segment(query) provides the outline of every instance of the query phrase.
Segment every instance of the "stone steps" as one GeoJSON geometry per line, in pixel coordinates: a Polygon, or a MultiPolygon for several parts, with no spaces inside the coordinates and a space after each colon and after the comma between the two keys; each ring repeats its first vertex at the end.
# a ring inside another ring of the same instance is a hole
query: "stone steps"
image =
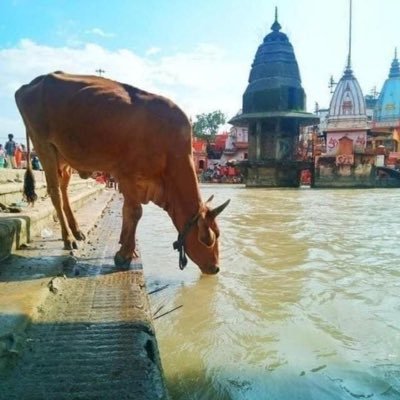
{"type": "Polygon", "coordinates": [[[94,400],[122,399],[147,400],[169,400],[165,385],[162,368],[143,271],[141,259],[134,259],[129,268],[121,270],[113,265],[113,256],[119,246],[118,242],[121,226],[122,198],[116,191],[105,189],[96,201],[88,203],[77,211],[77,218],[88,238],[74,252],[75,268],[67,267],[64,261],[71,258],[69,252],[60,250],[61,242],[50,239],[35,238],[30,249],[20,250],[7,261],[0,276],[0,399],[9,400],[75,400],[79,399],[94,400]],[[113,196],[104,210],[98,200],[105,195],[113,196]],[[55,283],[56,291],[49,291],[49,282],[55,283]]]}
{"type": "MultiPolygon", "coordinates": [[[[5,205],[20,204],[23,200],[23,183],[25,170],[4,170],[0,170],[0,203],[5,205]]],[[[45,179],[44,172],[40,171],[32,171],[34,172],[36,187],[36,192],[39,198],[47,196],[46,182],[45,179]]],[[[79,187],[83,188],[86,186],[95,182],[91,179],[86,180],[80,179],[78,175],[73,175],[68,188],[79,187]]]]}
{"type": "MultiPolygon", "coordinates": [[[[48,224],[56,219],[55,211],[50,199],[46,193],[46,186],[43,172],[35,171],[36,184],[38,188],[39,199],[32,208],[22,201],[22,177],[23,172],[20,170],[0,170],[0,203],[8,205],[14,203],[21,207],[22,213],[8,213],[0,211],[0,262],[8,257],[14,250],[19,249],[22,244],[26,244],[30,242],[32,237],[40,233],[48,224]]],[[[104,190],[104,185],[97,184],[94,180],[84,180],[74,177],[68,189],[72,209],[75,211],[94,198],[104,190]]],[[[56,235],[60,235],[59,231],[56,235]]]]}

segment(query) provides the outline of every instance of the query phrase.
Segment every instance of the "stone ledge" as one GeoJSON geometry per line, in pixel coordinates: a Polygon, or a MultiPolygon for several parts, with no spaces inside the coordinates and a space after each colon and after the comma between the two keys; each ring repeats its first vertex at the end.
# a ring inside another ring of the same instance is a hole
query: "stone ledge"
{"type": "MultiPolygon", "coordinates": [[[[23,181],[19,180],[17,181],[2,183],[0,185],[0,203],[8,205],[21,202],[23,199],[23,181]]],[[[78,187],[94,186],[98,184],[93,180],[84,180],[74,175],[69,184],[69,190],[73,190],[78,187]]],[[[47,196],[47,186],[45,180],[36,180],[36,192],[39,198],[47,196]]],[[[0,177],[3,175],[0,173],[0,177]]]]}
{"type": "MultiPolygon", "coordinates": [[[[37,234],[51,221],[56,219],[55,211],[50,199],[48,198],[40,202],[34,207],[25,210],[19,214],[0,214],[0,261],[6,259],[14,250],[19,248],[23,244],[29,243],[32,237],[37,234]]],[[[77,192],[70,196],[71,207],[75,210],[93,198],[98,193],[104,189],[104,186],[98,185],[84,189],[77,188],[77,192]]]]}

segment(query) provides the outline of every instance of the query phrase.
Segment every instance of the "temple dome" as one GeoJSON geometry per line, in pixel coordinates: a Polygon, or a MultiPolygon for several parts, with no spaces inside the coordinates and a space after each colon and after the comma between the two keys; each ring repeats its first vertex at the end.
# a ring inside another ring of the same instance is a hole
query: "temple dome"
{"type": "Polygon", "coordinates": [[[397,58],[397,50],[395,56],[392,62],[388,79],[386,79],[380,94],[374,110],[373,121],[380,123],[384,122],[395,125],[398,125],[400,117],[400,69],[399,62],[397,58]]]}
{"type": "Polygon", "coordinates": [[[334,129],[349,129],[353,128],[360,129],[367,129],[368,124],[367,119],[365,100],[360,86],[351,69],[350,64],[348,64],[342,77],[336,87],[330,103],[327,125],[327,130],[334,129]]]}
{"type": "Polygon", "coordinates": [[[286,34],[280,32],[281,26],[277,19],[277,10],[275,16],[275,20],[271,27],[272,32],[265,36],[264,40],[258,48],[251,69],[247,88],[243,96],[243,113],[249,113],[271,111],[304,110],[305,106],[305,94],[301,84],[300,74],[293,48],[286,34]]]}

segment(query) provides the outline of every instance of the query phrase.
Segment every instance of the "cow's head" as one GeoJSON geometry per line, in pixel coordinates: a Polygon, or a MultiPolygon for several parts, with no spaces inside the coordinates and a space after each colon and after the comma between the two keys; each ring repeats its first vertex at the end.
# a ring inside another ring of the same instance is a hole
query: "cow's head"
{"type": "Polygon", "coordinates": [[[180,251],[180,267],[182,270],[186,263],[184,252],[186,251],[191,260],[198,265],[201,271],[206,274],[215,274],[219,272],[218,262],[219,260],[219,245],[218,241],[219,235],[219,230],[216,222],[216,218],[226,207],[229,204],[230,200],[213,209],[209,205],[213,197],[212,195],[208,201],[203,205],[199,212],[186,226],[183,233],[178,236],[178,240],[174,243],[174,248],[180,251]]]}

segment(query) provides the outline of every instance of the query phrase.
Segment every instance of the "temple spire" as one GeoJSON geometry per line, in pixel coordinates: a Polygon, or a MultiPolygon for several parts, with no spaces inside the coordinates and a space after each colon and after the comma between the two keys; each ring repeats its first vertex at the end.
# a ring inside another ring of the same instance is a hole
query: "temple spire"
{"type": "Polygon", "coordinates": [[[349,0],[350,5],[349,22],[349,38],[348,53],[348,57],[346,70],[351,70],[351,54],[352,36],[352,0],[349,0]]]}
{"type": "Polygon", "coordinates": [[[354,76],[351,68],[351,60],[352,40],[352,0],[349,0],[349,34],[348,51],[347,64],[344,72],[344,76],[350,77],[354,76]]]}
{"type": "Polygon", "coordinates": [[[392,62],[389,74],[389,78],[400,77],[400,67],[399,62],[397,56],[397,48],[396,46],[395,51],[394,58],[392,62]]]}
{"type": "Polygon", "coordinates": [[[278,9],[276,5],[275,8],[275,20],[271,27],[271,30],[274,31],[279,31],[281,28],[281,26],[278,21],[278,9]]]}

